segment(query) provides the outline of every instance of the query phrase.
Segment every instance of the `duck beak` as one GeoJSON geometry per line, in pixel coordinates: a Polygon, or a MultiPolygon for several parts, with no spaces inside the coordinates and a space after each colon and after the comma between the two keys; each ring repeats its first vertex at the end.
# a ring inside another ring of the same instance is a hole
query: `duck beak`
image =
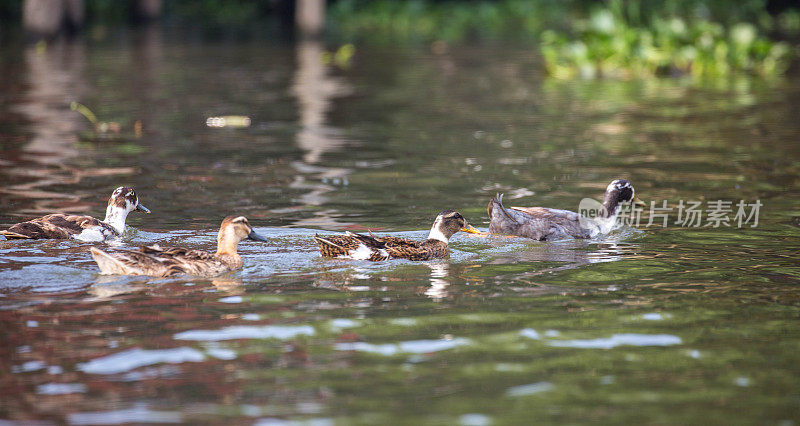
{"type": "Polygon", "coordinates": [[[472,226],[468,224],[460,231],[462,231],[467,233],[478,234],[482,234],[482,232],[472,226]]]}
{"type": "Polygon", "coordinates": [[[247,239],[258,241],[265,242],[269,241],[266,238],[256,233],[255,231],[251,229],[251,231],[248,235],[247,239]]]}
{"type": "Polygon", "coordinates": [[[139,203],[137,203],[137,205],[135,209],[134,210],[140,211],[146,213],[146,214],[150,214],[151,212],[150,210],[141,204],[139,203]]]}
{"type": "Polygon", "coordinates": [[[632,199],[632,204],[644,207],[648,206],[646,205],[648,204],[637,197],[634,197],[633,201],[632,199]]]}

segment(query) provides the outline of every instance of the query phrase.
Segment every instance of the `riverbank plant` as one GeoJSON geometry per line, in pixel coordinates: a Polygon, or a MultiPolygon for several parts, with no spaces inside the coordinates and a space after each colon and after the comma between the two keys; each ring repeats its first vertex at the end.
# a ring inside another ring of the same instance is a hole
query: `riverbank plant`
{"type": "Polygon", "coordinates": [[[774,17],[768,13],[764,0],[748,0],[732,3],[716,0],[669,0],[662,2],[648,2],[609,0],[604,2],[533,0],[464,1],[437,1],[340,0],[333,3],[329,15],[330,24],[337,36],[353,42],[440,42],[457,43],[477,39],[501,39],[535,43],[540,47],[548,74],[558,78],[624,78],[662,76],[690,76],[701,79],[725,77],[736,73],[772,77],[784,73],[795,53],[789,44],[771,39],[766,34],[776,30],[789,35],[791,28],[800,27],[797,11],[790,10],[774,17]]]}
{"type": "Polygon", "coordinates": [[[788,67],[792,51],[787,43],[774,41],[766,37],[755,23],[740,22],[727,26],[705,19],[686,19],[678,16],[664,17],[655,16],[641,21],[647,25],[633,24],[631,18],[624,13],[620,2],[611,2],[609,6],[594,9],[587,18],[576,20],[567,31],[547,30],[543,32],[540,45],[548,73],[558,78],[637,77],[668,75],[689,75],[696,78],[716,78],[741,73],[770,77],[782,74],[788,67]]]}

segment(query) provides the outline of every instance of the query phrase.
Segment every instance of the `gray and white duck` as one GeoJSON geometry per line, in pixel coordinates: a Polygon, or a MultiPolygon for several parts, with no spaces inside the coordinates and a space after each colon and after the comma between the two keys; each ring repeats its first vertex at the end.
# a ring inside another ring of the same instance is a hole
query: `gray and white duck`
{"type": "Polygon", "coordinates": [[[636,197],[634,187],[629,181],[622,179],[615,179],[607,186],[603,200],[598,209],[596,217],[589,218],[578,213],[566,210],[541,207],[504,207],[502,203],[502,194],[499,194],[490,201],[488,207],[488,213],[490,220],[489,232],[493,234],[503,234],[524,237],[542,241],[548,241],[569,238],[587,239],[610,232],[616,224],[617,218],[623,205],[633,203],[640,205],[646,205],[636,197]]]}
{"type": "Polygon", "coordinates": [[[72,238],[83,241],[101,241],[124,234],[126,227],[126,220],[129,213],[133,211],[139,211],[149,214],[150,210],[140,203],[134,188],[122,186],[115,189],[108,200],[105,217],[102,221],[88,215],[52,214],[12,225],[9,229],[0,232],[7,239],[68,239],[72,238]]]}

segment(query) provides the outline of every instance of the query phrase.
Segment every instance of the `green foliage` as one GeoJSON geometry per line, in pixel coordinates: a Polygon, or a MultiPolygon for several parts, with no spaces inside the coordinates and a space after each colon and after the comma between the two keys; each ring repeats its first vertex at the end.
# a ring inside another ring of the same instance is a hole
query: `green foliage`
{"type": "Polygon", "coordinates": [[[597,4],[583,1],[514,0],[454,2],[367,0],[340,0],[332,5],[329,17],[334,30],[348,40],[368,38],[372,41],[395,40],[429,42],[437,40],[456,42],[472,39],[503,38],[539,41],[548,72],[557,78],[594,77],[626,78],[671,75],[689,75],[696,78],[718,78],[740,73],[769,77],[782,74],[788,67],[793,52],[786,43],[770,40],[764,33],[777,30],[785,34],[800,32],[800,15],[790,10],[774,18],[767,13],[764,0],[747,0],[734,3],[718,0],[671,0],[663,2],[647,2],[611,0],[597,4]]]}
{"type": "Polygon", "coordinates": [[[394,40],[430,42],[436,40],[461,41],[466,39],[508,37],[534,38],[544,29],[548,22],[566,21],[569,13],[573,10],[581,8],[581,2],[566,0],[562,2],[551,0],[526,0],[478,1],[459,2],[451,1],[435,2],[420,0],[399,1],[383,0],[368,1],[360,0],[341,0],[332,4],[329,16],[332,26],[343,37],[353,39],[368,37],[373,40],[394,40]]]}
{"type": "Polygon", "coordinates": [[[575,21],[570,32],[549,30],[542,33],[541,47],[548,72],[557,78],[636,77],[666,75],[690,75],[696,78],[711,78],[724,77],[737,73],[746,73],[769,77],[782,74],[788,66],[791,52],[787,43],[771,41],[764,36],[756,25],[748,22],[738,22],[726,28],[722,24],[701,18],[685,19],[674,15],[670,17],[652,16],[636,19],[625,13],[621,2],[613,1],[606,6],[593,10],[588,18],[575,21]],[[648,25],[637,25],[632,22],[646,22],[648,25]]]}

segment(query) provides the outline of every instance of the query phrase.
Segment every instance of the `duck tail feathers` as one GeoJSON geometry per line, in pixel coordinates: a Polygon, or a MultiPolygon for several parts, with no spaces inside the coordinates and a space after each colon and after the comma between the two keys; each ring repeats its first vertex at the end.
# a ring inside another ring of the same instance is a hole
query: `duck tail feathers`
{"type": "Polygon", "coordinates": [[[337,244],[336,244],[329,240],[325,238],[321,237],[317,234],[316,235],[315,233],[314,238],[320,245],[325,245],[342,250],[344,250],[344,248],[337,244]]]}
{"type": "Polygon", "coordinates": [[[10,231],[0,231],[0,235],[3,235],[7,240],[16,239],[32,239],[32,237],[14,232],[10,231]]]}
{"type": "Polygon", "coordinates": [[[101,271],[101,274],[125,274],[129,271],[125,264],[111,255],[101,250],[91,246],[90,250],[91,254],[101,271]]]}
{"type": "Polygon", "coordinates": [[[492,200],[489,207],[489,216],[491,220],[494,207],[497,207],[502,214],[511,221],[515,223],[519,223],[508,211],[502,204],[503,194],[498,192],[492,200]]]}

